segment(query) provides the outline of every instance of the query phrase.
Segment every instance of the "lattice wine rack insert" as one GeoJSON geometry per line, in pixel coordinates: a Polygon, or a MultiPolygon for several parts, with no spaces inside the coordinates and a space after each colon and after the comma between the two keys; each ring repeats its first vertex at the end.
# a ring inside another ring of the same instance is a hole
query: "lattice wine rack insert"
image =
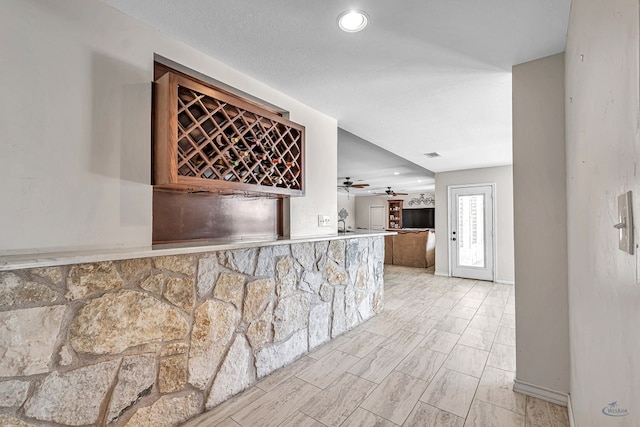
{"type": "Polygon", "coordinates": [[[157,151],[168,150],[169,172],[169,181],[175,178],[175,182],[163,182],[162,172],[155,174],[155,184],[207,191],[244,191],[291,195],[303,195],[303,166],[304,127],[289,121],[270,111],[264,110],[252,103],[174,74],[168,73],[156,82],[156,99],[155,170],[158,171],[158,160],[163,156],[157,151]],[[169,110],[167,120],[173,119],[175,125],[162,122],[161,103],[173,103],[166,106],[169,110]],[[163,139],[171,140],[163,143],[163,139]]]}

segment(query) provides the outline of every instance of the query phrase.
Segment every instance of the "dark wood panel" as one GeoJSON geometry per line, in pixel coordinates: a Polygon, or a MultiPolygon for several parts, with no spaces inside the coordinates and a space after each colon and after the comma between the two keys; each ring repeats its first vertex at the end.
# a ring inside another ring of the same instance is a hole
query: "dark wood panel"
{"type": "Polygon", "coordinates": [[[176,144],[172,142],[177,134],[177,124],[174,118],[177,114],[177,104],[171,101],[177,97],[177,87],[174,76],[170,74],[166,74],[154,84],[153,89],[154,104],[153,131],[154,144],[152,144],[153,162],[153,185],[169,185],[177,183],[177,171],[175,159],[177,158],[177,148],[176,144]]]}
{"type": "Polygon", "coordinates": [[[262,198],[251,198],[219,195],[208,193],[187,193],[154,188],[153,197],[153,234],[152,239],[154,244],[185,242],[249,239],[274,239],[278,237],[279,225],[281,221],[281,203],[278,199],[262,198]]]}

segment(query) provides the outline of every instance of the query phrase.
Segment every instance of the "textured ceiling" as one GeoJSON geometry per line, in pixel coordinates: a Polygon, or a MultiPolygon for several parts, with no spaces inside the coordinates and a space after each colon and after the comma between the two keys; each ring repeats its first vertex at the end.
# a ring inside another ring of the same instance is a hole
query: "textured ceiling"
{"type": "MultiPolygon", "coordinates": [[[[356,136],[342,129],[338,129],[338,183],[342,184],[347,176],[355,183],[365,183],[370,185],[363,189],[351,189],[349,194],[360,195],[372,195],[372,193],[383,192],[391,185],[393,191],[416,193],[422,191],[434,191],[434,173],[425,169],[356,136]]],[[[342,188],[340,192],[346,192],[342,188]]]]}
{"type": "Polygon", "coordinates": [[[378,0],[266,0],[102,0],[114,7],[337,119],[340,127],[423,167],[435,172],[511,164],[511,66],[564,51],[570,0],[412,0],[400,1],[378,0]],[[369,26],[361,32],[348,34],[339,30],[336,23],[337,15],[348,8],[363,8],[370,17],[369,26]],[[423,153],[438,151],[442,158],[428,159],[423,153]]]}

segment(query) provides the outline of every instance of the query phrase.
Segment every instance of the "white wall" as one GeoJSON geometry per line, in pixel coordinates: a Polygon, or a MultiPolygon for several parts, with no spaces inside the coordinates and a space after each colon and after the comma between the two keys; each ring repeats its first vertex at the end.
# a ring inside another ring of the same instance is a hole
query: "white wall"
{"type": "Polygon", "coordinates": [[[337,202],[338,204],[337,209],[338,213],[341,209],[346,209],[348,216],[345,220],[345,224],[347,229],[356,229],[356,208],[355,201],[356,197],[338,192],[338,198],[337,202]]]}
{"type": "MultiPolygon", "coordinates": [[[[356,198],[355,205],[356,219],[355,224],[356,228],[367,229],[369,228],[369,212],[370,206],[383,206],[385,209],[385,213],[388,208],[387,197],[385,196],[360,196],[356,198]]],[[[386,227],[389,224],[385,224],[386,227]]]]}
{"type": "MultiPolygon", "coordinates": [[[[576,426],[639,426],[640,419],[640,284],[635,283],[638,255],[630,255],[618,250],[618,232],[612,227],[617,221],[617,195],[633,190],[633,205],[636,231],[640,226],[640,143],[638,138],[639,96],[639,0],[573,0],[565,59],[566,65],[566,101],[568,248],[571,365],[570,391],[576,426]],[[630,411],[627,417],[614,418],[603,415],[602,409],[611,402],[617,402],[617,408],[630,411]]],[[[640,236],[635,232],[636,242],[640,236]]]]}
{"type": "MultiPolygon", "coordinates": [[[[388,207],[388,197],[384,196],[358,196],[356,199],[356,227],[368,228],[369,220],[369,206],[381,206],[388,207]]],[[[435,202],[427,205],[423,204],[412,206],[409,205],[409,201],[415,198],[419,198],[423,194],[425,198],[429,197],[435,199],[435,193],[433,192],[426,191],[423,193],[410,193],[405,196],[397,196],[392,198],[392,200],[403,200],[403,209],[413,209],[429,207],[434,207],[436,206],[435,202]]]]}
{"type": "Polygon", "coordinates": [[[146,246],[151,243],[150,129],[151,89],[154,52],[289,111],[291,119],[307,127],[306,196],[291,201],[291,237],[334,233],[336,229],[337,122],[283,94],[95,0],[5,0],[0,7],[0,37],[3,41],[0,85],[2,142],[0,146],[0,201],[0,252],[28,252],[66,249],[146,246]],[[316,218],[319,213],[331,214],[334,227],[318,228],[316,218]]]}
{"type": "Polygon", "coordinates": [[[415,209],[431,207],[435,207],[435,193],[432,191],[425,191],[424,193],[410,193],[405,196],[396,196],[391,199],[394,200],[403,200],[403,209],[415,209]],[[430,198],[434,199],[434,203],[425,204],[421,203],[418,205],[411,206],[409,203],[412,199],[419,199],[421,195],[424,195],[424,198],[430,198]]]}
{"type": "Polygon", "coordinates": [[[447,275],[449,267],[448,252],[448,186],[484,183],[496,183],[495,204],[496,208],[494,213],[497,226],[495,231],[496,261],[496,280],[504,282],[514,282],[513,191],[512,166],[497,167],[438,173],[435,178],[437,208],[435,213],[436,241],[436,266],[435,270],[437,274],[447,275]]]}
{"type": "Polygon", "coordinates": [[[553,398],[566,402],[566,395],[569,391],[569,326],[568,321],[566,195],[564,92],[564,55],[559,54],[513,67],[513,166],[514,206],[516,326],[517,354],[517,383],[540,387],[558,392],[553,398]]]}

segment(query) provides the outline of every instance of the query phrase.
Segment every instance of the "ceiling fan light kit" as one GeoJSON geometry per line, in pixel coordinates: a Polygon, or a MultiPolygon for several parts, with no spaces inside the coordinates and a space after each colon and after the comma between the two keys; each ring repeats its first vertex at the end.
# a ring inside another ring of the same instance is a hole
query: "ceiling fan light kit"
{"type": "Polygon", "coordinates": [[[370,186],[368,185],[370,184],[360,183],[362,184],[357,184],[350,180],[350,177],[346,177],[344,182],[340,185],[337,187],[346,189],[347,193],[351,188],[360,189],[370,186]]]}
{"type": "Polygon", "coordinates": [[[387,191],[386,189],[384,193],[374,193],[377,195],[385,195],[390,198],[393,197],[405,195],[408,195],[408,193],[399,193],[391,190],[391,187],[387,187],[387,191]]]}

